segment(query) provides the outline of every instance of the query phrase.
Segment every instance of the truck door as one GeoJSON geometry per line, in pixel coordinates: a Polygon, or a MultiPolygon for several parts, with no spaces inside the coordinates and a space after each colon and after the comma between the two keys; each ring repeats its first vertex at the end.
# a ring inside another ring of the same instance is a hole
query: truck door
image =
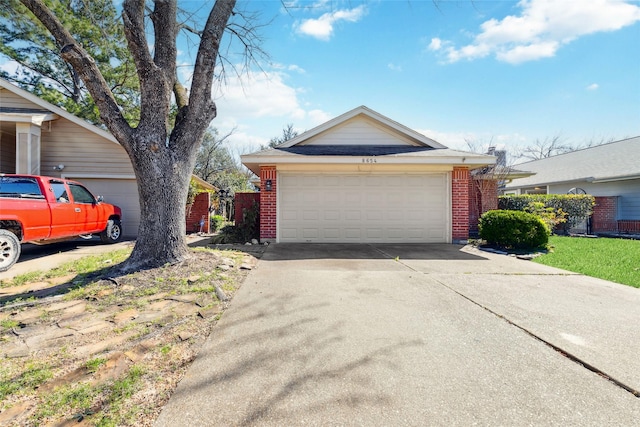
{"type": "Polygon", "coordinates": [[[50,238],[59,238],[73,236],[75,227],[75,215],[74,208],[71,202],[71,198],[69,190],[63,181],[54,180],[50,180],[49,185],[54,194],[55,202],[50,204],[51,210],[51,231],[50,238]]]}
{"type": "Polygon", "coordinates": [[[85,234],[89,234],[101,231],[105,228],[106,222],[106,218],[102,218],[102,214],[103,210],[94,197],[86,188],[78,184],[68,183],[73,199],[73,204],[75,215],[75,230],[77,235],[85,234]]]}

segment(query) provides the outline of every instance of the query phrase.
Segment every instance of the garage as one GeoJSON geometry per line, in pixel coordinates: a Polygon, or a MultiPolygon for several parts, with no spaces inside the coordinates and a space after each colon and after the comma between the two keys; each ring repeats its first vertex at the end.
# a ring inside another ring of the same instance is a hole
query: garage
{"type": "Polygon", "coordinates": [[[72,179],[82,183],[96,196],[103,196],[105,202],[119,206],[122,211],[122,227],[124,236],[136,236],[137,234],[140,221],[140,208],[136,182],[135,179],[117,179],[70,177],[72,179]]]}
{"type": "Polygon", "coordinates": [[[362,105],[277,146],[241,156],[242,163],[260,178],[260,241],[318,243],[440,243],[463,242],[469,238],[471,170],[495,163],[493,156],[450,149],[438,142],[362,105]]]}
{"type": "Polygon", "coordinates": [[[309,242],[400,243],[404,242],[424,243],[447,242],[450,238],[448,188],[447,175],[443,173],[423,174],[294,174],[281,173],[279,177],[279,242],[309,242]]]}

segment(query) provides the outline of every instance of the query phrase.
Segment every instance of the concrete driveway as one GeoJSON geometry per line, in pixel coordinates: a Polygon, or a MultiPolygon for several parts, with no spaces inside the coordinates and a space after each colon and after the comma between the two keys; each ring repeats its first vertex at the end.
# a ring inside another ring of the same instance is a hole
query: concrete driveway
{"type": "Polygon", "coordinates": [[[516,259],[452,245],[314,245],[272,244],[240,290],[156,422],[158,426],[191,425],[339,426],[512,425],[636,425],[640,419],[640,327],[640,290],[516,259]]]}

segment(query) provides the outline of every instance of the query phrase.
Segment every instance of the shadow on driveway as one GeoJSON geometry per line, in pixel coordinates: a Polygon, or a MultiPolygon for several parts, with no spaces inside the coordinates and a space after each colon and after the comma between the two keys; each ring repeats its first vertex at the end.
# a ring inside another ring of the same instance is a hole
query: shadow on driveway
{"type": "Polygon", "coordinates": [[[473,261],[488,260],[485,257],[463,251],[464,246],[451,244],[347,244],[331,243],[327,244],[291,243],[279,243],[273,245],[263,259],[272,261],[309,260],[331,259],[342,260],[384,260],[389,259],[422,260],[464,260],[473,261]]]}

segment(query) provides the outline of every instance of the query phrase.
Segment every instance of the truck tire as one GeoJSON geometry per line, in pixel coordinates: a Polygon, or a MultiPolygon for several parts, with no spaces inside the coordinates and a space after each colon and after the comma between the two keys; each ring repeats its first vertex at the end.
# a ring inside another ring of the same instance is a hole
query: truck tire
{"type": "Polygon", "coordinates": [[[103,243],[112,244],[116,243],[120,241],[122,237],[122,231],[121,222],[118,220],[109,220],[106,229],[100,233],[100,238],[103,243]]]}
{"type": "Polygon", "coordinates": [[[15,234],[8,230],[0,229],[0,272],[6,271],[15,264],[19,257],[21,252],[21,247],[20,242],[15,234]]]}

